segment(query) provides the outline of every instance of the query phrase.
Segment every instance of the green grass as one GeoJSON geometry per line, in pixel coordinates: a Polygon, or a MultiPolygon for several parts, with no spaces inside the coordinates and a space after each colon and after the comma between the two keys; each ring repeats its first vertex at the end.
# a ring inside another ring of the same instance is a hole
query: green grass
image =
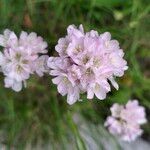
{"type": "MultiPolygon", "coordinates": [[[[150,41],[150,0],[0,0],[0,32],[1,34],[6,27],[14,31],[18,34],[23,30],[29,32],[33,31],[36,32],[44,38],[49,44],[49,55],[55,55],[55,50],[54,48],[58,39],[66,34],[66,29],[68,25],[73,24],[78,25],[82,23],[86,31],[93,29],[98,31],[101,33],[107,31],[111,32],[113,38],[117,39],[124,50],[126,58],[128,62],[129,68],[124,77],[119,79],[118,80],[120,87],[119,92],[113,89],[105,101],[100,101],[96,99],[89,101],[83,96],[84,101],[76,103],[72,106],[67,105],[65,97],[60,96],[57,92],[56,87],[51,82],[51,76],[44,76],[43,78],[33,77],[28,81],[28,87],[19,93],[15,93],[10,89],[5,89],[3,82],[3,75],[0,76],[0,138],[1,142],[8,145],[8,149],[14,146],[20,149],[24,149],[25,145],[29,143],[33,145],[41,141],[45,143],[50,141],[52,149],[67,149],[67,145],[72,144],[72,148],[81,150],[86,148],[83,140],[78,129],[78,125],[74,121],[72,116],[75,114],[80,114],[90,123],[95,125],[99,124],[103,125],[104,120],[109,113],[109,109],[112,104],[116,102],[121,103],[126,103],[131,98],[137,98],[140,102],[140,104],[146,107],[148,120],[150,115],[150,73],[148,69],[150,66],[150,41]],[[71,139],[70,143],[67,141],[71,139]]],[[[143,126],[145,131],[143,136],[146,140],[150,140],[150,122],[143,126]]]]}

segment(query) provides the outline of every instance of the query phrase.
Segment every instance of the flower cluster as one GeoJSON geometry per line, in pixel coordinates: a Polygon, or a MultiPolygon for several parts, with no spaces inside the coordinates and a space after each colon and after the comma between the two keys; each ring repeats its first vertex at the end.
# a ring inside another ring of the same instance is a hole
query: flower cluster
{"type": "Polygon", "coordinates": [[[127,141],[134,141],[137,137],[141,135],[143,131],[140,127],[140,125],[146,123],[145,111],[144,107],[140,106],[139,105],[137,100],[132,100],[134,101],[128,101],[128,102],[125,106],[117,104],[115,104],[110,108],[111,112],[111,116],[108,117],[105,123],[105,126],[108,127],[109,132],[120,137],[121,137],[122,140],[127,141]]]}
{"type": "Polygon", "coordinates": [[[33,32],[29,34],[25,33],[27,32],[22,31],[19,38],[17,37],[15,33],[7,29],[6,28],[3,35],[0,35],[0,46],[4,47],[2,52],[0,52],[0,71],[3,72],[3,73],[5,77],[4,81],[5,83],[5,87],[10,88],[11,88],[15,91],[19,91],[22,89],[22,85],[26,86],[26,80],[29,79],[30,75],[35,73],[40,76],[43,76],[43,72],[44,73],[48,71],[47,63],[48,57],[47,55],[38,55],[47,53],[47,43],[39,36],[37,36],[37,34],[33,32]]]}
{"type": "Polygon", "coordinates": [[[55,48],[59,55],[58,57],[50,57],[48,60],[48,65],[51,70],[49,74],[56,77],[52,80],[54,84],[57,84],[58,92],[63,96],[67,94],[67,102],[70,104],[76,103],[75,102],[80,99],[80,93],[87,92],[87,99],[93,99],[94,95],[101,100],[106,98],[106,94],[111,90],[110,85],[108,81],[110,81],[115,88],[118,89],[118,85],[113,78],[117,76],[120,77],[124,75],[124,71],[127,70],[127,62],[123,58],[124,54],[122,49],[120,49],[118,41],[114,40],[111,40],[111,35],[107,32],[99,35],[97,31],[92,30],[89,32],[85,33],[81,24],[78,30],[74,25],[70,25],[67,29],[67,34],[64,38],[60,38],[55,48]]]}

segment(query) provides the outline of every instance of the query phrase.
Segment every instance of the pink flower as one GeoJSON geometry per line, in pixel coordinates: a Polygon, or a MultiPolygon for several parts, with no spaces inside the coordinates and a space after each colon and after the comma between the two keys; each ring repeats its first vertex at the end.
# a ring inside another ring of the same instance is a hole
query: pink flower
{"type": "Polygon", "coordinates": [[[75,86],[72,86],[71,82],[70,82],[65,74],[63,74],[59,76],[54,78],[52,81],[53,83],[58,85],[57,88],[59,93],[64,96],[65,95],[67,94],[67,101],[69,105],[70,103],[70,105],[77,101],[79,98],[79,87],[75,86]]]}
{"type": "Polygon", "coordinates": [[[47,73],[49,70],[48,66],[47,65],[47,61],[49,57],[48,55],[43,55],[39,57],[35,60],[34,64],[33,69],[37,74],[37,75],[41,77],[45,74],[43,73],[47,73]]]}
{"type": "Polygon", "coordinates": [[[17,37],[14,32],[13,32],[9,30],[4,30],[4,35],[0,35],[0,44],[3,48],[4,46],[3,52],[0,52],[0,65],[1,71],[5,76],[4,83],[5,81],[5,87],[10,88],[11,88],[17,92],[21,90],[23,85],[26,85],[26,80],[30,78],[30,75],[35,73],[33,72],[35,72],[40,76],[44,75],[42,74],[48,71],[47,64],[48,55],[44,55],[39,57],[39,53],[43,53],[47,52],[46,47],[47,47],[47,43],[43,41],[42,37],[37,37],[36,33],[30,33],[29,35],[25,32],[20,33],[20,38],[17,37]]]}
{"type": "Polygon", "coordinates": [[[77,66],[71,66],[71,62],[70,59],[64,57],[58,58],[60,57],[50,57],[47,62],[47,64],[52,70],[50,71],[50,75],[56,76],[52,81],[53,83],[58,85],[57,88],[59,93],[64,96],[67,94],[67,101],[70,105],[72,104],[79,99],[79,92],[80,90],[78,86],[77,87],[75,83],[77,80],[78,76],[80,76],[80,73],[74,74],[76,67],[77,66]],[[71,67],[72,72],[69,72],[69,75],[68,72],[68,68],[71,67]],[[74,81],[70,79],[74,78],[74,81]]]}
{"type": "Polygon", "coordinates": [[[118,118],[119,118],[122,110],[123,110],[123,106],[116,103],[110,108],[112,116],[118,118]]]}
{"type": "Polygon", "coordinates": [[[140,125],[136,124],[124,124],[124,125],[122,133],[122,140],[130,142],[136,140],[136,138],[137,138],[142,135],[143,131],[140,127],[140,125]]]}
{"type": "Polygon", "coordinates": [[[32,55],[36,54],[35,55],[39,53],[47,53],[47,50],[46,49],[48,45],[47,44],[44,40],[43,42],[43,38],[39,36],[37,36],[37,34],[33,32],[32,32],[29,34],[25,33],[27,32],[22,31],[20,35],[19,41],[19,45],[23,46],[30,54],[31,52],[31,56],[32,55]]]}
{"type": "MultiPolygon", "coordinates": [[[[122,49],[120,49],[119,44],[116,40],[111,40],[111,36],[108,32],[99,35],[97,31],[92,30],[89,32],[85,33],[81,24],[78,30],[74,25],[70,25],[67,29],[67,34],[64,38],[60,38],[55,48],[59,55],[59,57],[50,57],[48,61],[48,65],[51,70],[50,75],[57,77],[62,76],[63,73],[65,73],[65,76],[72,86],[73,87],[78,87],[78,95],[84,92],[87,92],[87,98],[92,99],[95,94],[98,99],[105,99],[107,94],[111,90],[108,79],[112,84],[117,90],[119,88],[118,84],[117,84],[114,79],[117,75],[118,77],[123,76],[125,70],[127,70],[127,62],[123,58],[124,53],[122,49]]],[[[76,99],[75,102],[80,99],[76,99]]]]}
{"type": "Polygon", "coordinates": [[[89,84],[87,88],[87,98],[89,99],[93,99],[94,95],[95,94],[98,99],[102,100],[106,98],[106,93],[110,91],[110,86],[106,80],[102,79],[100,79],[100,80],[94,83],[89,84]]]}
{"type": "MultiPolygon", "coordinates": [[[[4,80],[5,84],[5,87],[8,88],[12,88],[14,91],[19,92],[22,88],[22,82],[20,81],[16,81],[15,79],[7,77],[6,76],[4,80]]],[[[25,81],[24,84],[26,85],[25,81]]]]}
{"type": "Polygon", "coordinates": [[[83,68],[79,68],[81,67],[74,64],[67,69],[68,74],[68,78],[72,84],[74,86],[75,86],[77,82],[81,79],[82,71],[81,69],[83,68]]]}
{"type": "Polygon", "coordinates": [[[60,38],[58,41],[58,45],[55,46],[55,50],[59,53],[60,56],[65,56],[66,54],[66,50],[68,46],[69,42],[69,41],[68,37],[64,37],[66,38],[60,38]]]}
{"type": "Polygon", "coordinates": [[[131,101],[127,101],[129,102],[125,105],[125,109],[123,110],[122,110],[121,114],[121,118],[125,120],[127,122],[132,124],[134,120],[134,123],[138,124],[142,124],[146,123],[145,112],[145,111],[144,107],[140,106],[139,105],[138,101],[137,100],[133,100],[131,101]]]}
{"type": "Polygon", "coordinates": [[[122,133],[123,128],[123,124],[119,121],[113,117],[111,116],[109,116],[106,121],[105,124],[105,126],[108,126],[109,131],[111,134],[118,135],[122,133]]]}
{"type": "Polygon", "coordinates": [[[0,33],[0,46],[5,47],[14,47],[18,45],[18,39],[14,32],[13,32],[8,29],[6,29],[5,31],[4,29],[4,33],[2,36],[0,33]]]}
{"type": "Polygon", "coordinates": [[[106,127],[108,127],[109,132],[113,134],[114,135],[116,135],[125,141],[133,141],[139,136],[143,133],[143,131],[140,127],[140,125],[146,123],[147,120],[146,119],[145,111],[144,107],[140,106],[139,105],[137,100],[131,100],[133,101],[128,101],[128,103],[124,106],[117,104],[117,103],[115,104],[110,108],[111,112],[111,116],[107,117],[105,124],[106,127]]]}

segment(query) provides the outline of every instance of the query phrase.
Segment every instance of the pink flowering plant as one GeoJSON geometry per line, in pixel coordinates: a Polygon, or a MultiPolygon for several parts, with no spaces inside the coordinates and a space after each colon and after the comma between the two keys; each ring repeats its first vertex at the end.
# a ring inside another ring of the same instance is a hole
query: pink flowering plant
{"type": "Polygon", "coordinates": [[[143,131],[140,126],[148,121],[146,119],[145,108],[142,106],[140,106],[137,100],[129,100],[126,105],[120,105],[116,103],[110,108],[111,112],[111,116],[107,117],[105,124],[106,128],[107,126],[110,133],[119,137],[123,140],[128,142],[133,141],[139,136],[143,133],[143,131]]]}
{"type": "Polygon", "coordinates": [[[150,58],[150,0],[0,0],[0,150],[40,149],[68,150],[106,150],[135,149],[146,150],[145,146],[150,145],[150,58]],[[138,100],[131,99],[129,98],[134,98],[138,100]]]}
{"type": "Polygon", "coordinates": [[[47,44],[43,39],[42,37],[38,36],[37,35],[37,34],[33,32],[29,34],[23,31],[21,33],[19,37],[19,39],[14,32],[7,29],[6,29],[3,34],[0,35],[0,44],[3,48],[2,52],[0,52],[0,70],[4,75],[5,77],[4,81],[6,89],[7,88],[11,88],[15,91],[17,92],[21,90],[23,85],[24,86],[26,87],[26,80],[29,79],[31,75],[36,73],[40,77],[44,75],[48,70],[47,63],[48,55],[46,55],[47,52],[46,47],[47,49],[47,44]]]}
{"type": "Polygon", "coordinates": [[[67,35],[64,37],[59,39],[55,49],[58,53],[59,56],[55,57],[49,57],[47,64],[50,69],[50,75],[54,76],[52,82],[57,85],[58,92],[62,95],[67,95],[67,103],[71,105],[75,103],[76,101],[80,100],[80,93],[87,93],[87,99],[93,99],[95,94],[98,99],[102,100],[106,98],[106,95],[111,89],[109,82],[110,81],[113,86],[118,90],[119,86],[115,80],[115,77],[120,77],[124,75],[124,71],[128,69],[127,62],[123,59],[124,53],[122,49],[121,49],[117,40],[111,40],[111,33],[107,32],[100,34],[96,31],[92,30],[88,32],[84,32],[83,26],[81,24],[78,29],[75,25],[70,25],[67,29],[67,35]]]}

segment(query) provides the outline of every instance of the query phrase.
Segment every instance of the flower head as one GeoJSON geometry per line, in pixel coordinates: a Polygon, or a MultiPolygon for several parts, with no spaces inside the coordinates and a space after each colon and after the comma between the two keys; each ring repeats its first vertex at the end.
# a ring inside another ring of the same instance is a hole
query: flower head
{"type": "Polygon", "coordinates": [[[44,72],[48,71],[46,67],[47,63],[46,62],[48,58],[48,56],[47,55],[39,56],[40,53],[45,53],[47,52],[46,47],[47,47],[47,43],[43,41],[43,39],[42,38],[37,36],[36,33],[31,33],[28,35],[25,31],[21,32],[19,39],[15,34],[15,33],[7,29],[6,28],[3,35],[0,35],[0,46],[4,47],[2,52],[0,52],[0,65],[1,71],[4,74],[5,78],[4,83],[5,81],[5,87],[9,88],[9,87],[16,91],[20,91],[22,88],[22,84],[26,86],[26,80],[29,79],[30,75],[35,73],[35,72],[40,76],[42,76],[44,72]]]}
{"type": "Polygon", "coordinates": [[[147,122],[146,118],[145,111],[144,107],[140,106],[139,105],[137,100],[130,100],[125,106],[117,104],[117,103],[115,104],[110,108],[111,112],[111,116],[107,117],[107,119],[105,123],[105,126],[108,127],[109,132],[120,137],[125,141],[133,141],[144,132],[143,131],[139,126],[147,122]]]}
{"type": "MultiPolygon", "coordinates": [[[[48,60],[48,65],[51,70],[50,74],[56,77],[62,77],[62,73],[68,81],[67,83],[72,86],[70,87],[78,88],[77,92],[75,97],[73,93],[72,97],[70,92],[67,88],[67,92],[63,95],[67,94],[75,102],[80,99],[80,93],[87,92],[87,99],[91,99],[95,96],[99,99],[105,99],[107,94],[111,90],[109,80],[115,88],[118,89],[119,85],[115,82],[114,77],[118,76],[119,77],[123,76],[125,70],[127,70],[127,62],[123,58],[124,54],[122,49],[120,49],[119,44],[116,40],[111,40],[111,35],[107,32],[99,35],[97,31],[92,30],[89,32],[85,33],[81,24],[78,29],[75,25],[70,25],[67,29],[67,35],[64,37],[59,39],[57,44],[55,48],[59,55],[58,57],[50,57],[48,60]]],[[[54,83],[57,84],[59,83],[54,83]]]]}

